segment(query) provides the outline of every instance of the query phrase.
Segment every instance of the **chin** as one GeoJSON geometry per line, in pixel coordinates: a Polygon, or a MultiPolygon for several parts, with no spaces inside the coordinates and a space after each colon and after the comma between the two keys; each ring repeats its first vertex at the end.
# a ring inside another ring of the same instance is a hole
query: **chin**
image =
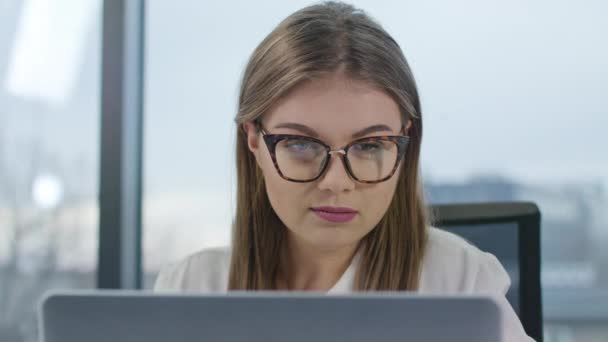
{"type": "Polygon", "coordinates": [[[303,238],[309,244],[322,251],[331,251],[352,246],[358,243],[363,236],[356,235],[351,231],[346,230],[341,227],[321,227],[311,229],[315,234],[304,234],[299,236],[299,238],[303,238]]]}

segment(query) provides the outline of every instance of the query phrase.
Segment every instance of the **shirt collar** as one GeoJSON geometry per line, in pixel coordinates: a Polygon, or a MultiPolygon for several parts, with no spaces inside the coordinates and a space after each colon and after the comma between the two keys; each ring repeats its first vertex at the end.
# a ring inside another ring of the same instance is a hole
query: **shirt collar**
{"type": "Polygon", "coordinates": [[[353,292],[354,288],[354,281],[356,270],[358,266],[360,257],[360,252],[357,252],[354,257],[353,257],[349,266],[336,283],[332,288],[328,290],[327,294],[343,294],[353,292]]]}

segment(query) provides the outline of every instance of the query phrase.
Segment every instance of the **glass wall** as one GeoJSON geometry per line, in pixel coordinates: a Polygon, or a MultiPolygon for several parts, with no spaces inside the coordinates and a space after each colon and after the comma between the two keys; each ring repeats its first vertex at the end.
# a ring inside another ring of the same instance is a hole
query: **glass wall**
{"type": "Polygon", "coordinates": [[[52,288],[90,288],[95,286],[98,234],[97,230],[98,210],[97,197],[98,175],[99,83],[100,62],[99,58],[100,4],[98,0],[75,1],[63,0],[0,0],[0,341],[37,341],[35,314],[36,305],[45,291],[52,288]]]}
{"type": "MultiPolygon", "coordinates": [[[[591,322],[566,307],[557,309],[550,301],[568,298],[576,305],[578,294],[597,296],[608,289],[608,216],[605,210],[608,204],[608,140],[603,133],[608,124],[608,98],[605,94],[608,77],[608,48],[605,42],[607,4],[603,2],[547,1],[380,1],[362,0],[353,2],[379,20],[401,46],[416,76],[422,99],[425,124],[422,165],[427,193],[432,202],[474,202],[504,200],[529,200],[537,203],[542,213],[543,282],[546,304],[546,333],[548,341],[592,341],[608,339],[608,316],[591,322]]],[[[183,1],[178,4],[155,0],[148,3],[147,14],[144,230],[144,256],[147,288],[151,286],[160,267],[208,246],[228,245],[234,198],[234,123],[239,79],[250,53],[282,18],[311,2],[307,1],[210,2],[183,1]]]]}

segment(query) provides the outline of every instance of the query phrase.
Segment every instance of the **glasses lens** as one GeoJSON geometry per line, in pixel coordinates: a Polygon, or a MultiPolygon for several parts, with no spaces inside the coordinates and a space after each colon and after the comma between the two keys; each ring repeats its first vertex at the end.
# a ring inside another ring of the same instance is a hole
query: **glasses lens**
{"type": "Polygon", "coordinates": [[[377,181],[385,178],[389,176],[396,164],[398,156],[398,147],[396,143],[392,141],[372,139],[361,141],[351,146],[348,150],[347,157],[353,173],[355,177],[362,181],[377,181]]]}
{"type": "Polygon", "coordinates": [[[320,144],[309,140],[289,138],[281,141],[277,143],[275,151],[276,159],[279,168],[284,176],[291,179],[304,181],[316,178],[319,174],[324,164],[327,155],[326,148],[320,144]]]}

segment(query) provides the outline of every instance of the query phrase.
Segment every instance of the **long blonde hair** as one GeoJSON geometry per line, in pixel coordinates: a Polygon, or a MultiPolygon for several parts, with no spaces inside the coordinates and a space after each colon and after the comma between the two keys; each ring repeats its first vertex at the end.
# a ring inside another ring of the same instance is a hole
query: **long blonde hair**
{"type": "Polygon", "coordinates": [[[301,82],[341,70],[350,78],[367,82],[389,94],[399,106],[403,121],[412,120],[412,126],[409,131],[410,140],[398,179],[396,191],[387,211],[379,223],[360,243],[361,261],[355,275],[355,290],[417,290],[427,238],[428,219],[419,177],[419,158],[422,134],[422,120],[419,97],[413,75],[399,46],[382,27],[362,11],[350,5],[338,2],[326,2],[301,9],[283,20],[257,47],[250,58],[242,79],[236,120],[237,126],[236,157],[237,173],[237,202],[233,233],[232,252],[228,288],[232,290],[275,290],[282,244],[285,240],[286,228],[274,212],[266,193],[262,173],[247,146],[247,137],[241,125],[261,117],[280,99],[301,82]]]}

